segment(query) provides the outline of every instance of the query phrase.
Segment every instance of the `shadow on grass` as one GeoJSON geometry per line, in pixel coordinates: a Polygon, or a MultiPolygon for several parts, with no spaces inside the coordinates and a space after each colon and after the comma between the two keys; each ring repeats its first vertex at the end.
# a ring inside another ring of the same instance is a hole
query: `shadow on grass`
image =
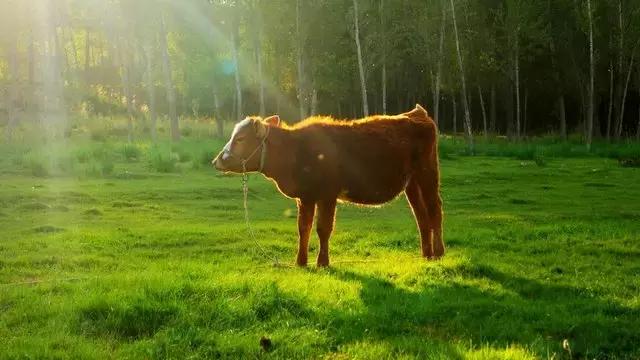
{"type": "Polygon", "coordinates": [[[144,297],[115,301],[90,301],[79,313],[79,331],[85,335],[113,337],[120,340],[139,341],[140,351],[151,351],[159,357],[178,357],[186,353],[198,354],[203,357],[256,357],[261,353],[254,332],[274,333],[275,338],[273,356],[287,358],[306,358],[323,351],[336,352],[366,358],[383,358],[405,355],[421,358],[461,359],[467,357],[467,348],[495,351],[495,357],[505,357],[526,349],[542,359],[557,353],[556,358],[568,358],[561,345],[566,338],[571,345],[573,358],[633,358],[640,354],[637,345],[640,341],[640,310],[604,300],[602,295],[588,289],[562,285],[515,276],[485,265],[467,264],[451,268],[428,267],[418,276],[429,280],[411,287],[403,287],[383,275],[369,275],[350,270],[332,269],[327,273],[341,281],[358,284],[360,304],[351,310],[341,307],[321,309],[309,307],[305,298],[281,289],[276,282],[267,282],[256,287],[244,285],[230,288],[219,288],[203,285],[194,287],[188,282],[166,289],[146,289],[144,297]]]}
{"type": "MultiPolygon", "coordinates": [[[[330,333],[334,332],[339,341],[348,343],[374,339],[384,341],[402,336],[420,337],[426,341],[435,338],[445,342],[454,340],[469,341],[475,346],[487,344],[504,348],[517,343],[542,357],[563,352],[561,344],[564,339],[568,339],[571,345],[574,358],[599,358],[615,356],[626,357],[639,356],[637,345],[640,341],[640,310],[605,301],[586,290],[574,287],[550,284],[511,275],[486,266],[468,266],[461,270],[464,278],[491,282],[495,286],[485,289],[456,281],[451,285],[427,285],[414,290],[399,288],[386,279],[349,271],[333,270],[332,274],[344,281],[358,281],[361,285],[360,297],[365,308],[364,312],[349,315],[341,311],[331,314],[330,333]]],[[[406,352],[424,355],[424,349],[418,346],[414,349],[402,349],[406,352]]],[[[448,357],[460,357],[452,347],[443,353],[448,357]]]]}

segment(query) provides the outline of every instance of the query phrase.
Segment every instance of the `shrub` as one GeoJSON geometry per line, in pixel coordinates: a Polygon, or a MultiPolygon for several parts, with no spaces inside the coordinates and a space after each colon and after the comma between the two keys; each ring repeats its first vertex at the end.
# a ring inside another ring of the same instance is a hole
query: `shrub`
{"type": "Polygon", "coordinates": [[[75,158],[69,155],[62,155],[56,159],[56,165],[58,169],[64,173],[70,173],[74,170],[75,166],[75,158]]]}
{"type": "Polygon", "coordinates": [[[535,162],[537,166],[542,167],[546,166],[546,161],[544,156],[540,153],[536,153],[534,156],[534,162],[535,162]]]}
{"type": "Polygon", "coordinates": [[[50,173],[48,169],[44,164],[44,162],[40,159],[31,159],[29,166],[32,175],[36,177],[45,177],[49,176],[50,173]]]}
{"type": "Polygon", "coordinates": [[[112,161],[108,160],[104,160],[101,164],[101,166],[100,171],[103,176],[107,176],[112,174],[114,169],[114,164],[112,161]]]}
{"type": "Polygon", "coordinates": [[[187,162],[192,160],[193,156],[192,154],[184,149],[179,149],[178,153],[177,151],[178,157],[178,161],[181,162],[187,162]]]}
{"type": "Polygon", "coordinates": [[[217,154],[213,151],[205,151],[201,153],[201,157],[200,162],[202,165],[210,165],[212,160],[213,160],[216,155],[217,154]]]}
{"type": "Polygon", "coordinates": [[[627,156],[620,156],[618,159],[619,164],[623,167],[629,167],[640,168],[640,156],[636,155],[637,156],[629,155],[627,156]]]}
{"type": "Polygon", "coordinates": [[[180,131],[182,136],[186,137],[190,137],[193,133],[193,129],[191,127],[185,126],[180,131]]]}
{"type": "Polygon", "coordinates": [[[164,155],[161,151],[154,150],[150,157],[150,164],[151,168],[159,172],[165,173],[174,172],[176,169],[176,158],[171,156],[171,154],[164,155]]]}
{"type": "Polygon", "coordinates": [[[95,141],[102,142],[106,141],[107,137],[107,131],[103,128],[95,128],[90,130],[90,136],[91,140],[95,141]]]}
{"type": "Polygon", "coordinates": [[[112,155],[110,150],[108,147],[104,146],[100,146],[95,148],[91,151],[91,153],[92,157],[97,160],[103,160],[110,159],[112,155]]]}
{"type": "Polygon", "coordinates": [[[125,160],[130,161],[137,161],[141,158],[142,152],[142,151],[139,147],[134,144],[126,144],[121,148],[121,153],[125,160]]]}
{"type": "Polygon", "coordinates": [[[91,154],[89,150],[85,149],[79,149],[75,154],[76,160],[80,163],[87,163],[91,157],[91,154]]]}

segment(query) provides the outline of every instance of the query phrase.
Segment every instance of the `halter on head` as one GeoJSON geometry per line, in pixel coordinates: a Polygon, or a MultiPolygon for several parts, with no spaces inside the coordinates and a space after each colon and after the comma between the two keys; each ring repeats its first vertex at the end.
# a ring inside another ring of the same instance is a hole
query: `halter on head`
{"type": "Polygon", "coordinates": [[[242,172],[246,174],[246,165],[249,160],[257,153],[258,149],[261,149],[261,152],[259,165],[258,172],[262,172],[264,165],[266,157],[266,140],[268,136],[270,131],[270,127],[266,125],[266,133],[259,144],[248,157],[242,158],[233,154],[229,149],[226,153],[231,157],[240,159],[242,167],[242,172]]]}

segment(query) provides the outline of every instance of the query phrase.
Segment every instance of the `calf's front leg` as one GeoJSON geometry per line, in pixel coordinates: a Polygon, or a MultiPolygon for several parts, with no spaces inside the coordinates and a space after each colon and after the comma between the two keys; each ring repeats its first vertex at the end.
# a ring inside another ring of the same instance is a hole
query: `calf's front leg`
{"type": "Polygon", "coordinates": [[[302,200],[297,200],[298,212],[298,220],[299,242],[296,264],[299,266],[306,266],[308,259],[308,246],[310,234],[312,228],[315,211],[315,202],[302,200]]]}
{"type": "Polygon", "coordinates": [[[317,234],[319,235],[320,247],[317,259],[317,267],[325,267],[329,266],[329,239],[334,227],[336,204],[337,199],[330,200],[326,200],[318,202],[317,234]]]}

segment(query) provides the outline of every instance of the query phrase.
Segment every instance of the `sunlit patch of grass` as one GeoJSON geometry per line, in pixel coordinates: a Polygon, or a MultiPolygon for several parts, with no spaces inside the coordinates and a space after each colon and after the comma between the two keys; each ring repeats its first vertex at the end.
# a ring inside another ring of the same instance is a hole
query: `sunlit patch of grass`
{"type": "Polygon", "coordinates": [[[292,267],[298,242],[294,202],[279,195],[270,182],[251,176],[249,207],[255,239],[248,235],[244,220],[241,183],[237,176],[218,177],[208,164],[221,142],[198,141],[195,134],[179,145],[135,143],[141,151],[138,161],[129,161],[122,154],[124,142],[71,143],[68,150],[77,162],[71,175],[54,166],[49,177],[38,178],[9,158],[2,160],[0,196],[2,240],[0,244],[0,336],[0,354],[0,358],[92,358],[363,358],[386,359],[459,358],[492,359],[569,358],[561,343],[567,339],[574,357],[637,358],[640,339],[638,263],[640,174],[611,160],[590,156],[578,159],[556,158],[545,153],[545,167],[513,157],[471,157],[452,152],[454,160],[441,162],[445,218],[444,235],[448,253],[439,262],[421,259],[418,232],[406,200],[401,197],[380,209],[340,205],[331,246],[331,268],[318,270],[313,264],[319,247],[316,233],[311,237],[308,269],[292,267]],[[193,155],[186,163],[175,157],[173,173],[159,172],[150,159],[155,152],[193,155]],[[109,159],[114,165],[112,175],[81,176],[92,163],[97,165],[109,159]],[[267,353],[259,346],[263,335],[273,344],[267,353]],[[273,266],[275,256],[282,266],[273,266]]]}

